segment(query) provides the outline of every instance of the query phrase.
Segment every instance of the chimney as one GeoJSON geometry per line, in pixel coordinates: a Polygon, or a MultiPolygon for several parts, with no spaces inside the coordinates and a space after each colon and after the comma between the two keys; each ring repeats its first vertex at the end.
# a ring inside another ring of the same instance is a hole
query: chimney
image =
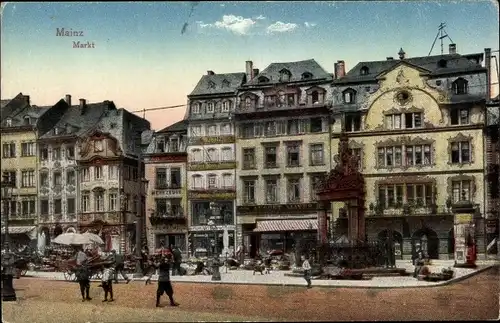
{"type": "Polygon", "coordinates": [[[215,73],[213,71],[209,70],[208,72],[207,70],[207,75],[215,75],[215,73]]]}
{"type": "Polygon", "coordinates": [[[80,107],[82,107],[82,108],[86,106],[86,100],[84,99],[79,99],[80,103],[80,107]]]}
{"type": "Polygon", "coordinates": [[[401,47],[399,53],[398,51],[399,59],[401,60],[405,59],[405,54],[406,54],[402,48],[401,47]]]}
{"type": "Polygon", "coordinates": [[[30,105],[30,97],[31,96],[28,95],[24,96],[27,104],[30,105]]]}
{"type": "Polygon", "coordinates": [[[253,62],[251,61],[246,61],[246,70],[247,82],[253,79],[254,75],[253,66],[253,62]]]}
{"type": "Polygon", "coordinates": [[[253,75],[254,77],[258,76],[259,72],[259,69],[253,69],[253,75]]]}
{"type": "Polygon", "coordinates": [[[390,61],[388,60],[393,60],[393,57],[386,57],[386,60],[390,61]]]}
{"type": "Polygon", "coordinates": [[[71,95],[67,94],[65,97],[65,100],[69,107],[70,105],[71,107],[71,95]]]}
{"type": "Polygon", "coordinates": [[[449,54],[456,54],[456,44],[455,44],[451,43],[453,44],[449,44],[449,54]]]}
{"type": "Polygon", "coordinates": [[[486,94],[486,100],[490,101],[491,97],[491,88],[492,84],[491,79],[492,79],[491,74],[492,76],[491,65],[491,48],[485,48],[484,53],[485,53],[484,57],[485,61],[485,67],[487,71],[486,75],[487,79],[486,94]]]}
{"type": "Polygon", "coordinates": [[[342,60],[338,60],[337,63],[334,64],[335,74],[335,79],[339,79],[345,76],[345,62],[342,60]]]}

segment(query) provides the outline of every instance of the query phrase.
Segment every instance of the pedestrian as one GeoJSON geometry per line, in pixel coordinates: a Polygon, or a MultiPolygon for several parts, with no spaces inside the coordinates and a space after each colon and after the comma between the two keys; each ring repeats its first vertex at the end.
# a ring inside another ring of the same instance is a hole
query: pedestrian
{"type": "Polygon", "coordinates": [[[91,299],[89,295],[90,289],[90,275],[88,267],[88,258],[87,256],[81,247],[78,247],[78,251],[76,255],[76,265],[77,263],[76,272],[76,277],[79,284],[81,294],[82,298],[82,302],[86,301],[90,301],[91,299]]]}
{"type": "Polygon", "coordinates": [[[172,255],[173,253],[173,266],[172,275],[178,275],[182,276],[182,271],[181,267],[182,259],[182,255],[180,250],[177,246],[173,246],[172,255]]]}
{"type": "Polygon", "coordinates": [[[311,288],[311,266],[309,262],[308,257],[304,256],[301,257],[302,261],[302,268],[304,271],[304,279],[306,280],[307,284],[307,288],[311,288]]]}
{"type": "Polygon", "coordinates": [[[169,298],[171,307],[180,305],[174,301],[173,296],[173,288],[170,279],[170,269],[172,262],[172,257],[171,253],[166,255],[162,255],[160,263],[155,264],[159,271],[158,282],[158,286],[156,296],[156,307],[160,307],[160,298],[165,292],[169,298]]]}
{"type": "Polygon", "coordinates": [[[113,278],[113,271],[114,271],[111,265],[112,264],[106,264],[103,272],[101,285],[104,291],[104,298],[103,302],[112,302],[114,301],[113,294],[112,282],[113,278]],[[108,301],[108,294],[109,293],[110,298],[108,301]]]}
{"type": "Polygon", "coordinates": [[[155,274],[156,270],[156,268],[154,262],[154,256],[149,256],[151,257],[148,257],[145,273],[146,277],[145,285],[151,284],[151,279],[154,274],[155,274]]]}
{"type": "Polygon", "coordinates": [[[114,277],[115,283],[118,283],[118,274],[122,274],[120,275],[125,279],[127,284],[131,281],[130,280],[127,276],[124,271],[124,256],[120,254],[117,253],[115,249],[110,252],[112,253],[111,258],[113,262],[114,266],[114,277]]]}

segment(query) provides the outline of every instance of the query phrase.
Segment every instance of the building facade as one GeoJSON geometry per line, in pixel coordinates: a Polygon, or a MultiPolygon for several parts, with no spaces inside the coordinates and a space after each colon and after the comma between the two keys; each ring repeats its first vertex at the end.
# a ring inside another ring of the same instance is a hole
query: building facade
{"type": "Polygon", "coordinates": [[[153,134],[148,146],[144,154],[145,170],[145,176],[149,183],[146,204],[146,223],[148,235],[148,247],[151,252],[155,250],[169,247],[173,245],[177,246],[184,254],[188,254],[188,229],[187,212],[188,208],[187,189],[187,122],[182,120],[153,134]]]}
{"type": "MultiPolygon", "coordinates": [[[[399,60],[388,58],[384,61],[360,62],[347,73],[340,68],[334,81],[333,106],[334,118],[341,122],[335,122],[332,133],[332,156],[335,156],[341,131],[348,133],[349,143],[360,158],[361,169],[365,179],[366,203],[366,227],[369,240],[384,239],[392,230],[396,244],[396,254],[404,259],[410,258],[415,244],[420,243],[431,259],[452,259],[454,239],[452,205],[462,200],[472,201],[476,208],[476,228],[483,228],[485,191],[483,130],[485,123],[485,107],[486,69],[482,66],[483,54],[458,55],[454,44],[450,44],[450,54],[434,56],[407,58],[403,50],[399,52],[399,60]]],[[[479,252],[484,249],[484,230],[476,230],[476,240],[479,252]]],[[[332,224],[337,223],[341,207],[333,210],[332,224]]]]}
{"type": "Polygon", "coordinates": [[[264,252],[274,249],[283,249],[288,252],[299,238],[316,240],[317,222],[315,185],[331,168],[329,135],[330,131],[329,104],[331,100],[331,89],[332,75],[328,73],[314,60],[284,63],[273,63],[257,75],[252,75],[249,79],[239,90],[237,108],[235,112],[237,135],[236,153],[239,161],[237,171],[237,219],[238,243],[243,245],[249,256],[253,257],[259,250],[264,252]]]}
{"type": "Polygon", "coordinates": [[[116,109],[113,102],[105,101],[103,105],[104,113],[101,117],[86,133],[79,137],[77,142],[78,190],[78,231],[83,232],[89,231],[100,235],[105,242],[104,251],[115,250],[120,253],[130,253],[135,246],[136,232],[136,221],[144,221],[145,194],[143,190],[144,166],[141,156],[141,140],[142,132],[149,130],[150,126],[149,122],[123,109],[116,109]]]}
{"type": "Polygon", "coordinates": [[[37,241],[37,215],[39,211],[39,197],[38,182],[39,166],[37,152],[37,136],[54,125],[67,107],[63,99],[52,107],[39,107],[30,105],[29,97],[19,94],[16,98],[8,103],[2,110],[3,117],[1,130],[2,154],[2,176],[9,180],[14,186],[12,196],[8,202],[5,198],[2,202],[2,216],[9,215],[10,233],[11,240],[21,244],[36,247],[37,241]]]}
{"type": "Polygon", "coordinates": [[[211,254],[215,249],[223,254],[229,253],[234,248],[235,228],[235,200],[236,196],[235,183],[236,158],[234,128],[231,116],[234,111],[237,90],[245,81],[246,73],[215,74],[212,70],[207,72],[201,79],[188,97],[188,109],[187,113],[188,127],[188,153],[187,176],[189,207],[190,253],[200,255],[211,254]],[[220,214],[216,214],[215,227],[209,225],[210,217],[213,216],[210,206],[210,202],[216,202],[220,210],[220,214]]]}
{"type": "Polygon", "coordinates": [[[79,178],[78,174],[76,144],[78,139],[83,136],[95,126],[108,110],[116,109],[112,103],[108,101],[100,103],[88,104],[85,99],[80,99],[79,105],[72,105],[70,95],[66,95],[66,103],[68,107],[54,126],[48,127],[39,135],[37,151],[39,164],[38,186],[39,202],[38,223],[40,236],[39,241],[40,246],[48,245],[50,239],[64,232],[78,232],[77,224],[79,191],[79,178]]]}

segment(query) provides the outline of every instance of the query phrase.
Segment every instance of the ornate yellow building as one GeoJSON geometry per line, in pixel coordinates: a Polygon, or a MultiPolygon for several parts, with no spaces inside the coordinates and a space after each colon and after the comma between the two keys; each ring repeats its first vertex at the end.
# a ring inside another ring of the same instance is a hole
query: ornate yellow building
{"type": "MultiPolygon", "coordinates": [[[[341,71],[334,82],[334,112],[339,122],[334,123],[332,134],[332,157],[336,154],[339,135],[342,129],[348,133],[350,146],[360,158],[361,170],[365,177],[366,203],[366,227],[369,240],[385,238],[389,229],[393,230],[397,255],[405,259],[409,259],[416,243],[420,243],[431,258],[447,259],[453,255],[453,217],[450,206],[461,200],[471,200],[477,207],[476,234],[479,254],[484,252],[484,239],[482,222],[484,203],[485,165],[483,143],[483,130],[485,122],[485,107],[486,69],[481,66],[483,54],[458,55],[452,43],[449,54],[437,56],[406,58],[404,51],[400,50],[400,59],[371,62],[361,62],[346,74],[341,71]]],[[[339,215],[342,205],[336,203],[333,210],[334,222],[339,215]]],[[[339,228],[337,235],[342,233],[339,228]]]]}

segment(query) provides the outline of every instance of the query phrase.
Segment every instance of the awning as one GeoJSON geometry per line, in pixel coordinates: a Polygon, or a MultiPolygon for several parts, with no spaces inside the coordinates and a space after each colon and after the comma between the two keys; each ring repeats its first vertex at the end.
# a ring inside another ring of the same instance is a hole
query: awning
{"type": "Polygon", "coordinates": [[[252,231],[257,232],[266,232],[289,231],[301,231],[318,230],[318,223],[317,219],[301,220],[281,220],[257,221],[257,227],[252,231]]]}
{"type": "MultiPolygon", "coordinates": [[[[9,226],[9,235],[20,234],[30,234],[37,227],[33,226],[9,226]]],[[[3,234],[5,234],[5,227],[2,227],[1,232],[3,234]]]]}

